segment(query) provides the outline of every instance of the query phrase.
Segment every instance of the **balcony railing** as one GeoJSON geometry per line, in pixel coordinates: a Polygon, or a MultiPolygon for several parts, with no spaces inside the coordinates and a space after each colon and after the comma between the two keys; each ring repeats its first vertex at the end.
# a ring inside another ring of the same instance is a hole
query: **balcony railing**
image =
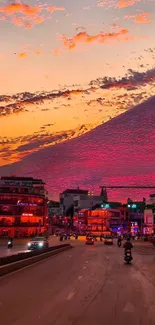
{"type": "Polygon", "coordinates": [[[39,227],[44,227],[43,223],[41,226],[39,223],[26,223],[18,222],[10,223],[4,222],[0,222],[0,228],[3,227],[9,227],[7,228],[14,227],[36,227],[41,228],[39,227]]]}
{"type": "Polygon", "coordinates": [[[37,196],[46,197],[46,191],[36,191],[32,189],[29,189],[29,191],[25,191],[20,189],[20,190],[13,191],[13,190],[3,189],[0,188],[0,194],[18,195],[27,195],[25,196],[32,195],[37,196]]]}

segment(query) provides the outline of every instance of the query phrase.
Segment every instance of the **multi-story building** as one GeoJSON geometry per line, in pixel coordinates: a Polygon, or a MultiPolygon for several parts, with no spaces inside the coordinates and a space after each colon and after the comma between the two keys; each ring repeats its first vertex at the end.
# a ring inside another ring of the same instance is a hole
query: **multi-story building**
{"type": "Polygon", "coordinates": [[[42,233],[46,230],[47,222],[47,193],[45,189],[45,183],[39,179],[35,179],[31,177],[1,177],[0,182],[0,236],[8,235],[14,237],[21,237],[34,235],[42,233]]]}
{"type": "Polygon", "coordinates": [[[56,216],[56,217],[60,216],[61,212],[60,214],[60,203],[56,201],[49,200],[47,203],[48,209],[48,216],[51,217],[56,216]]]}
{"type": "Polygon", "coordinates": [[[144,212],[144,233],[149,234],[154,234],[155,232],[155,194],[151,194],[149,198],[150,199],[146,201],[146,206],[144,212]]]}
{"type": "Polygon", "coordinates": [[[61,214],[64,215],[76,215],[77,212],[82,209],[88,209],[92,208],[95,204],[99,204],[103,202],[104,202],[104,196],[96,196],[92,194],[94,193],[87,190],[82,190],[79,188],[76,189],[68,189],[64,191],[64,192],[60,194],[60,204],[61,214]]]}
{"type": "Polygon", "coordinates": [[[141,232],[143,231],[144,219],[144,212],[146,205],[146,201],[143,197],[143,201],[134,201],[130,200],[127,204],[129,211],[129,217],[131,229],[131,231],[133,234],[137,232],[141,232]]]}
{"type": "Polygon", "coordinates": [[[122,204],[118,202],[103,202],[99,204],[95,204],[92,208],[88,209],[83,209],[78,212],[78,217],[75,221],[75,224],[78,228],[83,229],[89,231],[89,230],[97,234],[103,232],[107,228],[114,232],[120,232],[120,233],[128,230],[128,211],[129,213],[127,206],[122,204]]]}

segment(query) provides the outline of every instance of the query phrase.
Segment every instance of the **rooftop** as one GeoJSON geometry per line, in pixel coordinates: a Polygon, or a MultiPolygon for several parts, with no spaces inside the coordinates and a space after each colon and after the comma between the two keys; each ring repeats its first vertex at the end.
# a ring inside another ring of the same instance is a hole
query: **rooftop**
{"type": "Polygon", "coordinates": [[[83,194],[88,195],[89,191],[87,190],[83,190],[78,187],[77,189],[66,189],[65,192],[64,190],[62,194],[83,194]]]}
{"type": "Polygon", "coordinates": [[[30,182],[34,184],[46,184],[40,179],[36,179],[32,177],[24,177],[8,176],[2,176],[1,179],[3,181],[22,182],[30,182]]]}

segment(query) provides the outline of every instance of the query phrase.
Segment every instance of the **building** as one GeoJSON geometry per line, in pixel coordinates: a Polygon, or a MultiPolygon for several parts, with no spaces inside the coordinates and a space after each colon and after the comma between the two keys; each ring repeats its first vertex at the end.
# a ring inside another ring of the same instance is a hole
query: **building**
{"type": "Polygon", "coordinates": [[[60,203],[56,201],[49,200],[47,203],[48,211],[48,215],[49,217],[53,217],[54,216],[59,217],[61,213],[60,212],[60,203]]]}
{"type": "Polygon", "coordinates": [[[155,205],[155,194],[150,194],[149,199],[146,203],[149,204],[155,205]]]}
{"type": "Polygon", "coordinates": [[[143,232],[146,234],[153,234],[155,231],[155,207],[150,205],[148,205],[145,210],[144,213],[144,223],[143,232]]]}
{"type": "Polygon", "coordinates": [[[79,210],[84,209],[90,209],[96,204],[100,204],[104,202],[105,201],[105,197],[103,196],[96,196],[92,194],[94,193],[87,190],[82,190],[79,188],[75,189],[68,189],[64,191],[64,192],[60,194],[60,205],[61,213],[63,216],[66,215],[72,215],[70,216],[76,215],[79,210]]]}
{"type": "Polygon", "coordinates": [[[136,233],[136,232],[140,232],[146,234],[153,234],[155,231],[155,194],[151,194],[148,200],[147,201],[144,197],[142,201],[133,201],[130,199],[128,199],[127,206],[129,210],[129,217],[131,229],[131,232],[136,233]]]}
{"type": "Polygon", "coordinates": [[[111,202],[111,204],[109,203],[103,203],[99,206],[100,205],[97,205],[91,209],[84,209],[79,211],[77,220],[75,220],[77,227],[81,230],[89,231],[99,235],[108,229],[109,231],[109,229],[113,232],[123,232],[127,227],[127,223],[126,221],[128,213],[128,209],[119,203],[115,202],[111,202]]]}
{"type": "Polygon", "coordinates": [[[145,234],[154,234],[155,232],[155,194],[151,194],[149,198],[150,199],[146,201],[146,206],[144,212],[144,225],[143,230],[145,234]]]}
{"type": "Polygon", "coordinates": [[[142,232],[143,231],[144,219],[144,212],[146,205],[146,201],[144,197],[142,201],[131,201],[133,200],[128,201],[127,206],[129,210],[129,218],[131,225],[131,232],[133,232],[133,234],[140,231],[142,232]]]}
{"type": "Polygon", "coordinates": [[[35,179],[31,177],[1,177],[0,182],[0,236],[23,237],[36,235],[42,233],[46,230],[47,222],[47,193],[45,189],[45,183],[39,179],[35,179]]]}

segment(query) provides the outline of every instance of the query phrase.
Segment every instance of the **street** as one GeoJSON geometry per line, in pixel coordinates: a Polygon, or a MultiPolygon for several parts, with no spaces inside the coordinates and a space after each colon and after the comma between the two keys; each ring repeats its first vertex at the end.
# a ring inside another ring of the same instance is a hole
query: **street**
{"type": "Polygon", "coordinates": [[[29,324],[46,325],[112,325],[116,324],[123,325],[155,325],[155,301],[154,297],[155,287],[155,248],[147,243],[141,243],[135,242],[133,252],[133,261],[132,265],[128,265],[124,264],[124,251],[122,247],[118,248],[116,243],[112,246],[107,246],[102,243],[98,242],[93,246],[86,246],[84,242],[76,241],[70,241],[74,246],[72,250],[67,251],[19,271],[4,277],[0,278],[0,316],[1,324],[8,325],[25,325],[29,324]]]}
{"type": "MultiPolygon", "coordinates": [[[[30,240],[31,239],[14,239],[13,248],[8,249],[7,246],[7,239],[3,240],[0,240],[0,257],[7,256],[20,253],[23,252],[28,252],[27,247],[27,245],[30,240]]],[[[50,238],[49,239],[49,246],[51,246],[60,245],[61,243],[58,237],[52,237],[50,238]]],[[[68,241],[65,241],[65,243],[68,243],[68,241]]]]}

